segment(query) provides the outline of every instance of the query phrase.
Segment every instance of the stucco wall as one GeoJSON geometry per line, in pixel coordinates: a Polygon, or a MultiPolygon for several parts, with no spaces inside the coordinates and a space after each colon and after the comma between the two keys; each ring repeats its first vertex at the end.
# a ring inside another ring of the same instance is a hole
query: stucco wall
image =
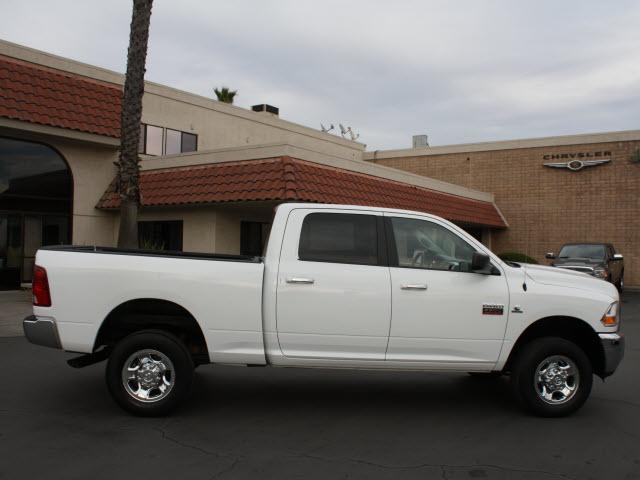
{"type": "Polygon", "coordinates": [[[257,113],[207,100],[200,99],[196,102],[181,101],[152,92],[146,91],[143,100],[143,123],[160,126],[197,134],[199,151],[228,147],[237,147],[276,143],[290,143],[341,158],[352,159],[360,159],[365,146],[352,142],[345,141],[333,135],[325,134],[277,118],[265,113],[257,113]]]}

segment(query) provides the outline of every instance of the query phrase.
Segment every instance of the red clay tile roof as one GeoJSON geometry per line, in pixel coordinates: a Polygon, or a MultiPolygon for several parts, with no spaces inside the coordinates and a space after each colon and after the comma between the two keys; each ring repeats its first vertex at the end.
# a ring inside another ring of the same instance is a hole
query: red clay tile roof
{"type": "MultiPolygon", "coordinates": [[[[435,214],[456,222],[495,227],[506,227],[504,220],[493,203],[466,198],[351,171],[321,165],[288,157],[277,158],[142,171],[140,181],[142,206],[159,206],[254,201],[296,201],[322,203],[365,205],[413,210],[435,214]]],[[[116,191],[114,180],[96,207],[102,209],[117,209],[121,200],[116,191]]]]}
{"type": "Polygon", "coordinates": [[[101,135],[118,138],[120,134],[120,115],[122,91],[120,86],[40,66],[0,55],[0,117],[101,135]]]}

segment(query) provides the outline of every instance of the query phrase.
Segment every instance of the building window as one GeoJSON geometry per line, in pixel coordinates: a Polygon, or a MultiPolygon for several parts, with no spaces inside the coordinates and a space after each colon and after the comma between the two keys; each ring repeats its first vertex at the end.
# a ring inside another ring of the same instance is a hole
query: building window
{"type": "Polygon", "coordinates": [[[141,124],[141,129],[139,145],[139,153],[150,155],[169,155],[197,151],[197,135],[172,129],[159,127],[145,124],[141,124]]]}
{"type": "Polygon", "coordinates": [[[196,151],[197,141],[197,137],[196,135],[166,128],[165,145],[165,153],[166,155],[182,153],[196,151]]]}
{"type": "Polygon", "coordinates": [[[144,153],[151,155],[162,155],[163,151],[163,128],[150,125],[145,125],[145,148],[144,153]]]}
{"type": "Polygon", "coordinates": [[[139,246],[141,249],[174,251],[182,251],[183,247],[183,223],[180,219],[179,221],[144,221],[138,222],[138,228],[139,246]]]}
{"type": "Polygon", "coordinates": [[[182,152],[193,152],[197,150],[197,135],[189,133],[182,132],[182,140],[181,142],[182,152]]]}
{"type": "Polygon", "coordinates": [[[242,221],[241,224],[240,255],[257,256],[262,256],[266,245],[271,226],[271,224],[267,223],[246,221],[242,221]]]}
{"type": "Polygon", "coordinates": [[[21,282],[30,282],[35,253],[40,246],[70,243],[70,222],[72,207],[72,175],[64,159],[54,150],[46,145],[20,140],[0,137],[0,289],[18,288],[21,282]]]}

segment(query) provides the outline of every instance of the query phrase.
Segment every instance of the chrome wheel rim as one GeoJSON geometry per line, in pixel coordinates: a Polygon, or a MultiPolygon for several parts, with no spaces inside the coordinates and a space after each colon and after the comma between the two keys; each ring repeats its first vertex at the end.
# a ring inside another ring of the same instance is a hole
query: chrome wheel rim
{"type": "Polygon", "coordinates": [[[122,382],[126,392],[134,399],[141,402],[148,403],[158,402],[166,397],[172,389],[175,382],[175,369],[170,359],[161,352],[151,349],[144,349],[136,352],[129,356],[122,369],[122,382]]]}
{"type": "Polygon", "coordinates": [[[574,361],[567,357],[562,355],[555,355],[546,358],[539,364],[536,370],[534,378],[534,386],[539,397],[546,403],[553,405],[564,404],[573,398],[578,390],[580,383],[580,378],[579,371],[574,361]]]}

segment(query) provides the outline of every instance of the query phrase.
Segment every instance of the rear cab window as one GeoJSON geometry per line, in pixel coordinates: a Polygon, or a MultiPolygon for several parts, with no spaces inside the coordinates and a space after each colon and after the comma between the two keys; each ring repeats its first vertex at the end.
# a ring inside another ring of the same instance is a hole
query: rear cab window
{"type": "Polygon", "coordinates": [[[307,214],[303,221],[298,249],[298,258],[302,261],[306,261],[368,265],[380,265],[382,247],[379,232],[378,217],[373,215],[340,213],[319,212],[307,214]]]}

